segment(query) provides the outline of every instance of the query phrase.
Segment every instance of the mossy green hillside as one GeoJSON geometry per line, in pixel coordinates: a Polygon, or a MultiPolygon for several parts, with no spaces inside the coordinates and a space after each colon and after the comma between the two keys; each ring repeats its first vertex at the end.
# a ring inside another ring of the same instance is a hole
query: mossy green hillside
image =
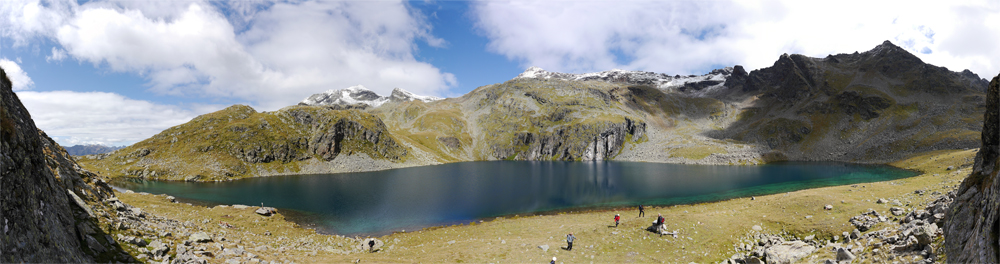
{"type": "Polygon", "coordinates": [[[91,169],[112,177],[123,176],[168,180],[225,180],[264,175],[297,172],[305,163],[328,161],[340,154],[363,153],[374,158],[398,161],[405,159],[408,151],[397,144],[378,117],[356,110],[332,110],[324,107],[306,106],[291,106],[275,112],[259,113],[247,106],[236,105],[219,111],[200,116],[187,123],[170,128],[148,139],[110,154],[80,158],[80,163],[91,169]]]}

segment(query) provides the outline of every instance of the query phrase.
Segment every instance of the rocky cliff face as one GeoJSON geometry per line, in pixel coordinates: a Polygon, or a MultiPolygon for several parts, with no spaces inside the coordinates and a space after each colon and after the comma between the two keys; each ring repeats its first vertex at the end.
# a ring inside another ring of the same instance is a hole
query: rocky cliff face
{"type": "Polygon", "coordinates": [[[59,145],[36,128],[29,114],[12,91],[11,82],[0,68],[0,165],[0,223],[3,232],[0,238],[0,262],[84,262],[107,261],[135,261],[121,250],[113,240],[98,228],[96,217],[87,202],[93,203],[112,196],[111,189],[93,174],[82,170],[59,145]]]}
{"type": "Polygon", "coordinates": [[[976,156],[973,172],[964,180],[959,189],[957,198],[951,206],[945,227],[946,243],[945,251],[949,262],[958,263],[1000,263],[1000,177],[1000,130],[1000,74],[989,83],[983,131],[981,139],[982,145],[976,156]]]}

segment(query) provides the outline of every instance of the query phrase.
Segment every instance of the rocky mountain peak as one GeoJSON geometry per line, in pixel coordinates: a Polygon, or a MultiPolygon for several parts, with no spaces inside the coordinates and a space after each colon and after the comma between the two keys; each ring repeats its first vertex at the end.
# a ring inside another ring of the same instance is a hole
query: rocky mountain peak
{"type": "Polygon", "coordinates": [[[866,55],[871,58],[882,59],[886,59],[895,61],[906,60],[914,60],[918,62],[923,63],[920,59],[911,53],[887,40],[881,44],[868,51],[861,53],[864,55],[866,55]]]}

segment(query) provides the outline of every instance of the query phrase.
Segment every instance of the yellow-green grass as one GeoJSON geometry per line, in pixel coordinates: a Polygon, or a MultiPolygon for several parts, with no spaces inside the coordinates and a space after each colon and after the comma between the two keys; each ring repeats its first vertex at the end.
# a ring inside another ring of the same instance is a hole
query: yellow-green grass
{"type": "MultiPolygon", "coordinates": [[[[848,223],[849,218],[870,209],[887,212],[891,205],[874,203],[878,198],[897,199],[917,210],[933,199],[932,192],[947,193],[968,175],[976,150],[945,150],[921,154],[890,164],[899,167],[919,171],[921,175],[900,180],[810,189],[757,197],[753,200],[746,198],[699,204],[662,207],[648,207],[645,217],[637,218],[635,208],[609,209],[489,219],[482,223],[432,228],[413,232],[397,233],[379,238],[387,243],[383,251],[375,253],[356,253],[345,255],[322,252],[315,256],[308,256],[303,252],[292,251],[288,259],[298,262],[339,262],[360,260],[364,262],[431,262],[512,263],[546,262],[554,257],[565,263],[650,262],[680,263],[695,262],[704,263],[721,261],[735,253],[733,248],[754,225],[762,226],[764,232],[799,237],[814,234],[822,240],[855,228],[848,223]],[[680,237],[661,236],[645,231],[659,212],[666,218],[669,230],[677,230],[680,237]],[[573,251],[561,250],[565,245],[565,234],[573,232],[577,238],[573,251]],[[619,227],[612,227],[614,214],[622,214],[623,220],[619,227]],[[833,204],[834,210],[822,210],[825,204],[833,204]],[[539,249],[538,245],[547,245],[551,248],[546,252],[539,249]],[[926,195],[915,195],[914,190],[926,190],[926,195]],[[952,165],[958,170],[946,170],[952,165]]],[[[249,234],[259,234],[265,228],[275,235],[270,237],[259,236],[243,239],[273,243],[276,236],[284,236],[294,241],[303,237],[324,242],[327,238],[282,221],[280,217],[268,219],[267,226],[259,229],[249,221],[262,218],[248,212],[236,212],[231,208],[208,208],[170,203],[154,196],[123,195],[122,200],[158,214],[193,220],[208,218],[230,222],[237,226],[249,226],[249,234]],[[235,218],[220,218],[224,214],[235,218]]],[[[872,230],[881,229],[884,223],[876,226],[872,230]]]]}
{"type": "Polygon", "coordinates": [[[721,147],[713,145],[701,145],[699,146],[688,146],[670,149],[670,155],[674,157],[680,157],[687,158],[693,160],[700,160],[711,155],[715,153],[726,153],[725,149],[721,147]]]}

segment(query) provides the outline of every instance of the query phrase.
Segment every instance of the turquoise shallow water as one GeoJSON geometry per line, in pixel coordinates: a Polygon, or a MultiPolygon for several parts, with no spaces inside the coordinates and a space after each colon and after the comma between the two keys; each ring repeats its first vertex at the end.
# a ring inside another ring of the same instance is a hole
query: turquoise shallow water
{"type": "Polygon", "coordinates": [[[529,214],[548,211],[619,206],[684,204],[722,200],[731,198],[778,193],[810,188],[890,180],[914,176],[914,172],[886,166],[833,163],[783,163],[758,166],[717,166],[627,162],[496,161],[483,162],[468,162],[360,173],[264,177],[217,183],[163,182],[153,181],[121,181],[114,184],[136,191],[171,195],[179,198],[211,204],[226,204],[265,205],[279,208],[296,222],[324,233],[348,235],[377,235],[403,230],[414,230],[431,226],[470,222],[479,219],[504,215],[529,214]]]}

